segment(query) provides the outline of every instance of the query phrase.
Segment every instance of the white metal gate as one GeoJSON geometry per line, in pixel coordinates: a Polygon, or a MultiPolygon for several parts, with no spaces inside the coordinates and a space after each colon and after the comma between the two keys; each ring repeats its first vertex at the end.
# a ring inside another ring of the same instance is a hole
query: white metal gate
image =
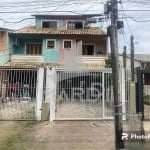
{"type": "Polygon", "coordinates": [[[31,69],[19,68],[0,68],[0,120],[30,120],[35,119],[36,99],[36,90],[37,74],[37,70],[32,68],[31,69]]]}
{"type": "Polygon", "coordinates": [[[55,80],[56,86],[56,98],[55,107],[56,105],[55,112],[55,119],[108,119],[113,118],[113,94],[111,70],[110,69],[107,69],[103,70],[99,70],[101,71],[95,70],[56,70],[56,76],[55,80]]]}

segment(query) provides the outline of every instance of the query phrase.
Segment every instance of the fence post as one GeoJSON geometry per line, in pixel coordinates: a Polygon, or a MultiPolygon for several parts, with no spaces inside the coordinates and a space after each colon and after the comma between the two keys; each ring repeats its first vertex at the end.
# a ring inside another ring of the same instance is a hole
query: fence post
{"type": "Polygon", "coordinates": [[[51,70],[49,70],[48,75],[47,81],[48,79],[50,84],[49,87],[50,85],[49,90],[50,104],[50,116],[49,120],[52,121],[55,119],[55,115],[56,103],[56,77],[55,79],[56,75],[55,72],[57,72],[53,69],[51,70]]]}
{"type": "Polygon", "coordinates": [[[105,105],[105,89],[106,91],[105,87],[104,83],[105,85],[104,81],[105,83],[104,77],[105,79],[104,74],[104,70],[102,73],[102,106],[103,110],[102,108],[103,112],[102,110],[103,113],[102,114],[104,119],[105,115],[105,108],[106,110],[105,105]]]}
{"type": "Polygon", "coordinates": [[[125,71],[122,67],[121,72],[121,94],[122,108],[122,112],[123,116],[122,114],[122,120],[126,120],[126,102],[125,95],[126,91],[125,86],[125,71]]]}
{"type": "Polygon", "coordinates": [[[130,92],[129,105],[129,109],[130,113],[136,113],[136,88],[135,81],[131,81],[130,84],[130,92]]]}
{"type": "Polygon", "coordinates": [[[41,115],[42,107],[43,93],[43,84],[44,72],[44,68],[39,68],[39,70],[37,70],[37,81],[36,96],[36,105],[37,103],[36,108],[36,118],[39,122],[41,119],[41,115]]]}

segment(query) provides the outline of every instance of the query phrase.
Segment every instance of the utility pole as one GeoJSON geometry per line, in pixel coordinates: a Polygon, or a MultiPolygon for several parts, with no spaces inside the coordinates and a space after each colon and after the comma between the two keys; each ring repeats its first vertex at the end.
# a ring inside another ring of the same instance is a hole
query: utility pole
{"type": "Polygon", "coordinates": [[[134,81],[134,36],[132,34],[130,38],[131,48],[131,80],[134,81]]]}
{"type": "Polygon", "coordinates": [[[111,0],[111,18],[110,35],[111,52],[112,62],[112,75],[113,85],[114,103],[114,108],[115,126],[115,142],[116,150],[118,150],[124,148],[123,142],[121,138],[122,136],[122,129],[123,131],[122,124],[122,106],[119,99],[119,70],[118,47],[118,23],[118,1],[116,0],[111,0]]]}
{"type": "Polygon", "coordinates": [[[126,46],[124,46],[123,57],[123,68],[126,69],[126,46]]]}

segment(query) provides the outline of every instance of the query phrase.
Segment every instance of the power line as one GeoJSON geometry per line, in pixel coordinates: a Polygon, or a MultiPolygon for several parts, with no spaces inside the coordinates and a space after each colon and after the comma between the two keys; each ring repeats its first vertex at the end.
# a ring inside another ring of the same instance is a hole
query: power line
{"type": "Polygon", "coordinates": [[[136,22],[150,22],[150,19],[146,20],[138,20],[133,17],[129,16],[125,17],[128,18],[136,22]]]}
{"type": "MultiPolygon", "coordinates": [[[[145,12],[150,11],[150,9],[146,10],[142,9],[144,10],[140,9],[139,10],[135,9],[133,10],[129,9],[131,10],[127,9],[123,11],[128,11],[128,12],[132,11],[137,12],[137,11],[142,12],[140,11],[145,12]]],[[[118,10],[121,11],[123,10],[118,10]]]]}
{"type": "Polygon", "coordinates": [[[25,18],[18,21],[13,22],[7,21],[1,18],[0,19],[0,20],[6,23],[19,23],[26,20],[34,19],[36,18],[25,18]]]}
{"type": "MultiPolygon", "coordinates": [[[[132,36],[133,34],[130,27],[128,22],[126,18],[125,17],[125,21],[127,25],[129,31],[132,36]]],[[[125,14],[124,9],[122,4],[121,3],[122,15],[125,16],[125,14]]]]}

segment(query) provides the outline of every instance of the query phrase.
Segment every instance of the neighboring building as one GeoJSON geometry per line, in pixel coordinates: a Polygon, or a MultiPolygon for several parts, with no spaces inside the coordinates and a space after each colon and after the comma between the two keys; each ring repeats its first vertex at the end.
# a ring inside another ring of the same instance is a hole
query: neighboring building
{"type": "MultiPolygon", "coordinates": [[[[135,69],[141,67],[141,59],[138,59],[138,55],[136,53],[134,56],[134,67],[135,69]]],[[[126,56],[126,69],[130,70],[131,68],[131,58],[129,54],[126,56]]],[[[120,66],[124,67],[123,66],[123,56],[121,53],[119,56],[119,62],[120,66]]]]}
{"type": "Polygon", "coordinates": [[[101,28],[90,27],[89,18],[96,16],[94,15],[35,15],[35,26],[26,27],[9,34],[10,39],[9,43],[9,47],[10,47],[9,51],[11,55],[10,60],[11,64],[13,63],[17,64],[23,62],[30,63],[37,62],[41,64],[45,63],[52,64],[75,64],[73,63],[82,64],[96,65],[104,68],[105,64],[105,60],[107,57],[108,48],[107,44],[107,35],[101,28]]]}
{"type": "MultiPolygon", "coordinates": [[[[140,69],[138,68],[145,70],[149,70],[150,68],[150,64],[149,66],[150,62],[150,55],[148,54],[134,54],[134,65],[135,69],[140,69]]],[[[127,54],[126,59],[126,67],[127,69],[131,69],[131,59],[130,54],[127,54]]],[[[122,67],[123,65],[123,56],[121,53],[119,56],[119,63],[122,67]]]]}
{"type": "Polygon", "coordinates": [[[12,31],[11,30],[4,28],[0,28],[0,65],[2,65],[7,62],[9,61],[9,57],[8,46],[8,33],[12,31]]]}
{"type": "Polygon", "coordinates": [[[146,70],[148,70],[149,72],[150,68],[150,55],[148,54],[135,54],[135,59],[140,61],[141,63],[141,69],[146,70]]]}

